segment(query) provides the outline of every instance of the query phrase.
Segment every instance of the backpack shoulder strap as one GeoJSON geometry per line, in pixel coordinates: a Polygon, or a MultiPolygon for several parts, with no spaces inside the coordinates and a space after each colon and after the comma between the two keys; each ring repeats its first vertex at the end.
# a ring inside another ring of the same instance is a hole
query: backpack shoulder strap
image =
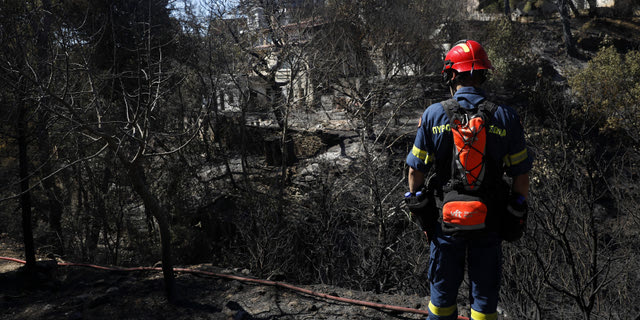
{"type": "Polygon", "coordinates": [[[460,107],[460,106],[456,99],[453,98],[440,102],[448,118],[450,123],[453,123],[453,119],[458,116],[457,115],[459,111],[460,107]]]}
{"type": "MultiPolygon", "coordinates": [[[[460,105],[456,99],[453,98],[440,102],[449,120],[451,124],[455,118],[460,117],[460,105]]],[[[498,108],[498,105],[490,101],[485,99],[478,105],[477,114],[484,114],[486,121],[492,118],[494,114],[498,108]]]]}
{"type": "Polygon", "coordinates": [[[484,113],[486,117],[487,121],[492,118],[494,114],[497,110],[498,109],[498,105],[486,99],[482,101],[478,107],[478,113],[484,113]]]}

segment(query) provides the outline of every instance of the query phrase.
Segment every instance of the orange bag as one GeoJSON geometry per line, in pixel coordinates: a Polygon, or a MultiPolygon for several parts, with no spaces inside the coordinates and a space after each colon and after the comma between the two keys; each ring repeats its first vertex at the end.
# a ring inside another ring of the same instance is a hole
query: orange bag
{"type": "Polygon", "coordinates": [[[485,224],[488,211],[487,206],[480,198],[473,196],[462,194],[455,191],[450,191],[445,196],[442,211],[443,224],[445,225],[444,230],[480,230],[485,228],[487,224],[485,224]]]}

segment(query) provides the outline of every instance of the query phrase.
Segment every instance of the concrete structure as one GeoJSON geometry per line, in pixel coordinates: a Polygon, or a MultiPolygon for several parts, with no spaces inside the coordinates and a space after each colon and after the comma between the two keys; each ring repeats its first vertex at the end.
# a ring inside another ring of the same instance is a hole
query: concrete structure
{"type": "Polygon", "coordinates": [[[597,4],[596,2],[597,7],[614,7],[616,3],[616,1],[614,0],[597,0],[597,4]]]}

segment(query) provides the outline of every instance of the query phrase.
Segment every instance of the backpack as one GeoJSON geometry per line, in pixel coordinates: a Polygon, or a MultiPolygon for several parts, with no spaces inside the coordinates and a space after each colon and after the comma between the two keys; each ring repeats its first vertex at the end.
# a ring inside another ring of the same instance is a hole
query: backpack
{"type": "MultiPolygon", "coordinates": [[[[448,118],[453,140],[453,145],[451,167],[451,174],[448,182],[443,186],[442,209],[442,229],[445,234],[463,233],[470,234],[487,230],[488,222],[493,219],[488,214],[500,205],[499,194],[505,193],[499,181],[502,181],[502,171],[497,169],[486,154],[488,129],[489,123],[498,107],[495,103],[485,100],[476,108],[468,109],[461,107],[455,99],[449,99],[441,103],[448,118]]],[[[506,191],[508,195],[508,186],[506,191]]]]}

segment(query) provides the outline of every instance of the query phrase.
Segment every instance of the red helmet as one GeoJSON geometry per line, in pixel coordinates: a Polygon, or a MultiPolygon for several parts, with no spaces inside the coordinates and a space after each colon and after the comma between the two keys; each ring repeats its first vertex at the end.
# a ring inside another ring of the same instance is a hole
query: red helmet
{"type": "Polygon", "coordinates": [[[450,69],[456,70],[458,72],[464,72],[485,69],[492,69],[492,66],[487,54],[482,46],[478,42],[471,40],[461,40],[456,43],[453,48],[450,49],[445,58],[444,65],[442,73],[450,69]]]}

